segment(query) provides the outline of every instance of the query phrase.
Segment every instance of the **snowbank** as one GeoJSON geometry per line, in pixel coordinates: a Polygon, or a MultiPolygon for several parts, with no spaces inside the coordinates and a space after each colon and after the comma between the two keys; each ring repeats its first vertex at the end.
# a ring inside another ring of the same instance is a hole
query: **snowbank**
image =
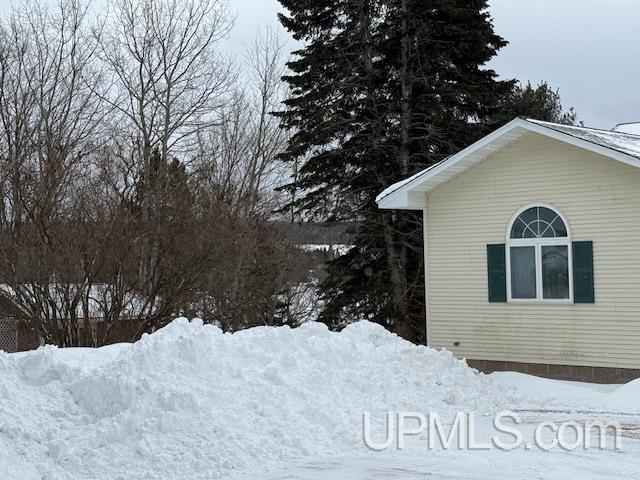
{"type": "MultiPolygon", "coordinates": [[[[353,324],[340,333],[331,333],[322,324],[308,323],[297,329],[261,327],[226,335],[215,327],[182,319],[132,345],[116,345],[99,349],[59,349],[48,347],[22,354],[0,354],[0,478],[62,480],[93,479],[207,479],[277,466],[293,458],[362,451],[362,412],[436,411],[445,416],[461,410],[488,413],[532,401],[528,392],[515,389],[472,370],[448,352],[415,346],[368,322],[353,324]]],[[[543,397],[536,405],[551,402],[543,397]]],[[[566,397],[554,401],[567,403],[566,397]]]]}
{"type": "Polygon", "coordinates": [[[595,413],[600,412],[631,414],[640,413],[640,378],[624,385],[593,384],[549,379],[513,372],[496,372],[489,375],[490,380],[512,390],[511,396],[520,395],[521,399],[516,402],[520,405],[519,409],[569,410],[595,413]]]}
{"type": "Polygon", "coordinates": [[[0,354],[0,471],[13,473],[8,478],[26,479],[211,478],[233,472],[273,465],[283,459],[353,450],[361,447],[362,411],[381,412],[396,410],[453,412],[464,408],[488,413],[502,400],[499,388],[448,353],[414,346],[371,323],[357,323],[338,333],[331,333],[322,324],[308,323],[299,328],[256,328],[234,334],[222,334],[218,328],[182,319],[132,345],[119,345],[98,349],[59,349],[48,347],[22,354],[0,354]]]}

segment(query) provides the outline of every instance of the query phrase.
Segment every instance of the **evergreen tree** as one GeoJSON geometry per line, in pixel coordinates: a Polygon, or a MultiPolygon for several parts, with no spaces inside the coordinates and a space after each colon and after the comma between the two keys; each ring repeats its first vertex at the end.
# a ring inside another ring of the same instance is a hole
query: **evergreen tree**
{"type": "Polygon", "coordinates": [[[306,159],[292,187],[306,192],[295,204],[303,212],[328,221],[358,221],[353,250],[328,264],[328,277],[320,287],[327,305],[321,318],[335,328],[355,319],[365,318],[385,324],[412,341],[424,341],[424,286],[421,215],[402,211],[385,212],[377,209],[374,197],[386,187],[466,146],[491,128],[500,102],[512,84],[498,81],[494,72],[483,67],[506,42],[494,33],[485,0],[280,0],[289,13],[279,16],[284,26],[304,45],[289,64],[292,74],[284,78],[292,88],[286,111],[280,114],[286,127],[295,132],[283,157],[288,160],[306,159]]]}
{"type": "Polygon", "coordinates": [[[193,195],[189,187],[187,174],[185,165],[175,158],[170,158],[164,162],[158,150],[154,150],[150,156],[148,168],[142,169],[140,173],[140,179],[136,185],[134,196],[131,207],[142,222],[144,217],[142,212],[146,208],[149,212],[147,216],[150,224],[184,221],[191,217],[193,210],[193,195]]]}
{"type": "Polygon", "coordinates": [[[558,90],[554,90],[544,81],[533,87],[529,81],[524,87],[520,82],[515,82],[512,89],[508,91],[501,101],[501,107],[495,120],[498,123],[505,123],[519,116],[532,118],[540,120],[570,125],[578,125],[578,121],[577,114],[572,106],[567,111],[563,108],[560,96],[558,90]]]}

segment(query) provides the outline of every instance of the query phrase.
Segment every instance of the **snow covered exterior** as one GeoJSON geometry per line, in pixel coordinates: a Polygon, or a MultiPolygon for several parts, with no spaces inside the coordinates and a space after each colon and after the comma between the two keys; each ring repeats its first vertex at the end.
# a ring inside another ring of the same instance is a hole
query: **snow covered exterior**
{"type": "Polygon", "coordinates": [[[446,348],[484,370],[513,369],[549,376],[606,381],[623,381],[640,375],[640,167],[640,136],[628,133],[566,126],[518,118],[458,154],[388,189],[377,198],[380,208],[423,210],[427,285],[427,335],[429,346],[446,348]]]}
{"type": "MultiPolygon", "coordinates": [[[[640,442],[624,438],[621,450],[540,451],[521,448],[507,452],[457,448],[428,450],[422,436],[411,436],[404,450],[372,451],[363,442],[363,412],[371,413],[371,440],[385,439],[385,412],[433,412],[441,418],[447,431],[458,412],[472,412],[479,421],[474,437],[483,442],[494,433],[492,417],[502,411],[535,412],[535,418],[557,419],[558,412],[581,412],[567,418],[584,421],[592,411],[598,420],[624,414],[625,423],[633,423],[640,412],[640,380],[620,387],[579,386],[517,374],[478,375],[450,353],[410,344],[375,324],[360,322],[332,333],[322,324],[310,321],[297,328],[258,327],[230,334],[198,320],[180,319],[133,344],[117,344],[99,348],[57,348],[49,345],[34,351],[0,355],[0,480],[272,480],[281,479],[312,480],[404,480],[433,478],[432,472],[442,472],[442,479],[510,480],[528,478],[555,480],[559,478],[589,480],[637,478],[640,467],[640,442]]],[[[524,414],[525,423],[532,422],[531,414],[524,414]]]]}

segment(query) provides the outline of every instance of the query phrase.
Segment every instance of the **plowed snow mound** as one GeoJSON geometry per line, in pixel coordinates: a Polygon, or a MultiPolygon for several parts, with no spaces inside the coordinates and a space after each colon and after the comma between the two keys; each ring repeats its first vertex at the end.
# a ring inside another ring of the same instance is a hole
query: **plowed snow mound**
{"type": "Polygon", "coordinates": [[[297,329],[260,327],[233,334],[222,334],[218,328],[180,318],[167,327],[132,345],[119,345],[96,349],[59,349],[48,347],[24,354],[0,354],[0,477],[16,479],[193,479],[216,478],[224,474],[273,465],[284,459],[362,449],[362,414],[366,411],[377,414],[388,411],[437,411],[444,415],[458,411],[492,412],[509,402],[504,393],[506,389],[467,367],[448,352],[415,346],[369,322],[356,323],[340,333],[331,333],[322,324],[308,323],[297,329]]]}

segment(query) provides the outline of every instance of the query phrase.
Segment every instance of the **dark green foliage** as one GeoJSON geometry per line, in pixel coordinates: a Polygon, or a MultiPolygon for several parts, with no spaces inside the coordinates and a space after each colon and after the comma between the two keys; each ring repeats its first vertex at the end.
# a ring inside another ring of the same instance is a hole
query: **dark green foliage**
{"type": "Polygon", "coordinates": [[[553,90],[546,82],[542,82],[534,88],[529,81],[524,87],[520,82],[516,82],[506,96],[502,99],[500,111],[496,120],[499,123],[505,123],[519,116],[527,117],[545,121],[570,125],[578,125],[578,121],[577,114],[572,106],[568,111],[563,108],[558,90],[553,90]]]}
{"type": "Polygon", "coordinates": [[[365,318],[382,323],[413,341],[425,340],[421,213],[409,212],[381,212],[375,204],[375,196],[387,186],[463,148],[494,127],[502,100],[512,88],[512,82],[497,82],[495,73],[484,66],[506,42],[493,31],[486,0],[279,0],[288,13],[279,17],[282,23],[303,46],[288,65],[292,73],[285,78],[292,91],[280,116],[286,126],[295,132],[282,157],[287,160],[306,159],[292,187],[305,193],[294,206],[308,218],[359,222],[352,251],[328,264],[328,279],[321,285],[326,307],[321,318],[335,329],[353,320],[365,318]]]}
{"type": "Polygon", "coordinates": [[[143,169],[140,173],[140,180],[136,183],[134,205],[137,213],[141,216],[145,206],[148,211],[148,219],[156,221],[174,221],[183,219],[185,208],[191,208],[193,204],[192,194],[189,188],[185,165],[175,158],[164,161],[156,149],[150,156],[148,168],[143,169]]]}

